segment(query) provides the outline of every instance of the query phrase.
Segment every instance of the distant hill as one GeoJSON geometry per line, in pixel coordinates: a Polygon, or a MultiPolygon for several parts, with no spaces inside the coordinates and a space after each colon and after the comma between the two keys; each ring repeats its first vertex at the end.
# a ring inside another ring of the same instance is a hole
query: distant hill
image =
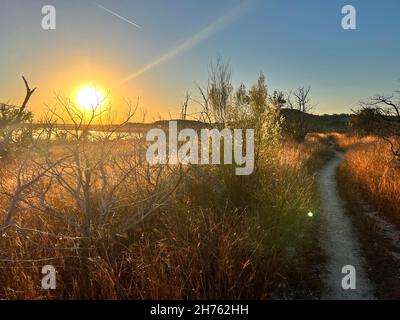
{"type": "MultiPolygon", "coordinates": [[[[304,113],[298,110],[290,109],[282,109],[281,112],[286,121],[301,123],[305,125],[310,132],[348,132],[348,125],[351,116],[349,114],[317,115],[304,113]]],[[[152,128],[157,128],[168,129],[169,121],[171,120],[161,120],[151,123],[128,123],[120,130],[135,131],[146,131],[152,128]]],[[[185,128],[201,129],[209,127],[209,124],[194,120],[189,120],[171,119],[178,122],[178,130],[185,128]]]]}
{"type": "Polygon", "coordinates": [[[201,122],[202,121],[190,120],[173,119],[169,120],[160,120],[150,123],[127,123],[124,127],[124,129],[135,131],[146,131],[152,128],[155,128],[168,129],[170,120],[171,121],[176,121],[178,125],[178,130],[180,130],[186,128],[200,129],[203,128],[208,127],[208,124],[201,122]]]}
{"type": "Polygon", "coordinates": [[[311,132],[347,132],[349,129],[348,125],[351,117],[349,114],[317,115],[304,113],[298,110],[290,109],[285,109],[281,110],[283,116],[286,120],[290,122],[295,122],[294,121],[306,124],[311,132]]]}
{"type": "MultiPolygon", "coordinates": [[[[348,131],[348,124],[350,120],[350,115],[346,114],[320,115],[308,114],[292,109],[282,109],[281,112],[286,121],[302,124],[307,127],[307,132],[344,132],[348,131]]],[[[90,130],[99,131],[105,131],[114,130],[117,132],[131,132],[144,133],[153,128],[160,128],[164,130],[168,128],[170,120],[160,120],[150,123],[145,123],[133,122],[127,123],[122,126],[116,125],[98,125],[94,124],[90,126],[90,130]]],[[[186,128],[200,129],[210,127],[210,125],[196,120],[189,120],[171,119],[178,122],[178,130],[186,128]]],[[[74,129],[74,125],[70,124],[60,124],[58,125],[53,125],[53,128],[72,130],[74,129]]],[[[45,127],[41,124],[37,123],[32,125],[33,129],[39,129],[45,127]]]]}

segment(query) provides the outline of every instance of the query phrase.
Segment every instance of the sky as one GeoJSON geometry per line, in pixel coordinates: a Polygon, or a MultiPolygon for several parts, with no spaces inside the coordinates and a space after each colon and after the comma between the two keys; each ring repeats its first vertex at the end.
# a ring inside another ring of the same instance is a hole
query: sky
{"type": "Polygon", "coordinates": [[[115,109],[121,113],[126,101],[139,102],[140,110],[146,110],[146,121],[177,116],[187,91],[196,94],[196,83],[206,86],[210,61],[219,56],[232,66],[232,82],[236,87],[242,82],[249,87],[256,82],[259,72],[265,72],[269,90],[289,91],[301,86],[312,86],[312,100],[318,104],[314,112],[319,114],[349,112],[359,101],[377,93],[389,93],[398,88],[400,77],[399,41],[400,21],[400,0],[328,0],[145,0],[99,0],[95,2],[83,0],[0,0],[0,102],[19,104],[24,97],[23,74],[37,90],[28,105],[37,117],[48,107],[54,106],[56,94],[71,96],[80,88],[91,85],[104,89],[115,109]],[[356,8],[357,30],[344,30],[341,25],[343,6],[349,4],[356,8]],[[43,30],[41,24],[44,16],[41,12],[43,5],[53,5],[56,10],[56,30],[43,30]]]}

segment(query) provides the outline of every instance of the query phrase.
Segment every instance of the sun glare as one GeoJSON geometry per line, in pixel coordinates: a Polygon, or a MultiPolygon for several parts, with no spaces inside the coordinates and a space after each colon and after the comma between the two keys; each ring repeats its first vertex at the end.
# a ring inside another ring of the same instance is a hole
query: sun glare
{"type": "Polygon", "coordinates": [[[81,107],[87,110],[91,110],[94,108],[101,106],[104,102],[105,98],[101,91],[98,89],[94,87],[84,87],[77,92],[76,96],[76,100],[80,107],[81,107]]]}

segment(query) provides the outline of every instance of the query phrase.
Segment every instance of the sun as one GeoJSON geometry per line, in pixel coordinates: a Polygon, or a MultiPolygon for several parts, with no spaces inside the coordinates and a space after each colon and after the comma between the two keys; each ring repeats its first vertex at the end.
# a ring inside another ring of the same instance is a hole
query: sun
{"type": "Polygon", "coordinates": [[[104,103],[105,99],[104,94],[98,89],[94,87],[84,87],[77,92],[76,96],[76,100],[80,107],[81,107],[87,110],[92,110],[100,106],[104,103]]]}

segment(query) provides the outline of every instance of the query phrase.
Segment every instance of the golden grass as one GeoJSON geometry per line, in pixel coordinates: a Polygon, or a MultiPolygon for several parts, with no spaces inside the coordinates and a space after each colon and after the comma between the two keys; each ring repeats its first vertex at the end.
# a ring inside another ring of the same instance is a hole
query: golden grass
{"type": "Polygon", "coordinates": [[[346,151],[345,157],[340,169],[340,175],[347,185],[346,188],[355,188],[361,192],[367,200],[372,201],[375,206],[382,212],[392,218],[400,222],[400,169],[391,166],[391,158],[389,146],[386,142],[376,137],[362,137],[342,135],[335,135],[338,146],[346,151]]]}
{"type": "MultiPolygon", "coordinates": [[[[319,250],[317,246],[318,224],[307,216],[307,211],[318,211],[318,198],[315,191],[314,174],[328,153],[326,145],[320,141],[327,137],[315,135],[309,137],[305,143],[286,142],[282,145],[276,162],[250,177],[232,176],[228,169],[204,167],[196,168],[178,190],[167,207],[161,209],[134,230],[118,235],[92,237],[92,248],[82,255],[82,249],[68,250],[62,248],[79,247],[79,240],[70,239],[42,234],[9,230],[0,241],[0,298],[13,299],[75,299],[79,298],[92,299],[260,299],[295,296],[305,298],[314,296],[319,284],[309,279],[316,275],[310,273],[311,266],[315,265],[319,250]],[[56,291],[41,290],[41,266],[52,263],[58,270],[56,291]],[[53,260],[28,261],[49,258],[53,260]]],[[[67,228],[55,220],[21,206],[16,223],[38,229],[54,234],[76,234],[77,230],[67,228]]],[[[53,205],[64,211],[68,209],[65,193],[55,192],[50,195],[53,205]]],[[[124,214],[130,215],[131,208],[126,208],[124,214]]],[[[3,198],[1,205],[5,208],[7,204],[3,198]]]]}

